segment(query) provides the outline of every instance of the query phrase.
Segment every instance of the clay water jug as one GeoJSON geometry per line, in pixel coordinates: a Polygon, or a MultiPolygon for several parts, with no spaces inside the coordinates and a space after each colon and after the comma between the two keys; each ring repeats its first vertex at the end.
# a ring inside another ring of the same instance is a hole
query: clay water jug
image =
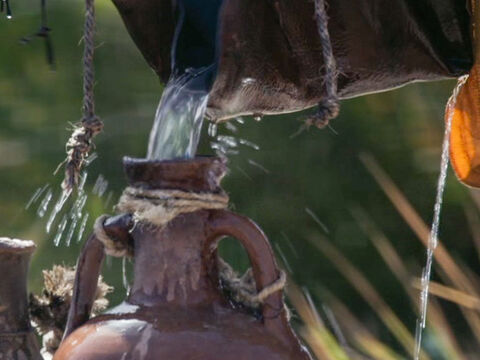
{"type": "Polygon", "coordinates": [[[42,360],[40,353],[35,334],[30,323],[27,295],[27,278],[30,258],[35,248],[34,242],[29,241],[5,238],[0,238],[0,355],[0,360],[42,360]]]}
{"type": "Polygon", "coordinates": [[[226,210],[228,199],[219,184],[226,171],[225,161],[218,158],[199,157],[192,160],[156,161],[125,159],[124,164],[129,184],[117,206],[126,213],[97,221],[94,233],[87,242],[78,261],[73,301],[63,342],[53,360],[110,360],[117,359],[154,360],[277,359],[311,359],[307,351],[300,343],[289,324],[281,287],[275,287],[282,278],[282,273],[277,267],[272,250],[266,237],[256,224],[247,218],[226,210]],[[258,308],[254,311],[236,298],[225,295],[220,274],[220,263],[216,251],[218,242],[227,235],[238,239],[248,253],[258,293],[265,295],[258,308]],[[105,252],[115,255],[131,255],[134,259],[134,280],[125,302],[97,317],[88,319],[95,287],[105,252]]]}

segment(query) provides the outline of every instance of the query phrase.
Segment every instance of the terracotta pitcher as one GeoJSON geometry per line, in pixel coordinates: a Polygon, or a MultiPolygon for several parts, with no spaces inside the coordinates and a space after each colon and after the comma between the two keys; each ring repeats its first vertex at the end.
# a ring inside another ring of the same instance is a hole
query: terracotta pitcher
{"type": "Polygon", "coordinates": [[[27,295],[27,277],[30,257],[35,248],[34,242],[28,241],[5,238],[0,238],[0,349],[0,360],[42,360],[36,338],[30,323],[27,295]]]}
{"type": "MultiPolygon", "coordinates": [[[[289,324],[281,290],[271,292],[261,304],[256,316],[224,294],[219,276],[219,263],[216,251],[218,242],[222,237],[231,236],[239,240],[248,253],[258,291],[271,287],[281,276],[268,240],[256,224],[247,218],[216,206],[192,211],[193,202],[185,203],[183,196],[189,197],[201,194],[203,201],[226,197],[219,184],[226,171],[225,161],[215,158],[198,158],[191,160],[154,162],[127,158],[124,162],[131,193],[137,193],[136,201],[167,202],[175,201],[183,210],[162,226],[138,222],[138,215],[146,210],[139,207],[135,215],[126,214],[106,219],[100,229],[96,226],[96,235],[90,237],[79,259],[73,300],[64,341],[55,356],[54,360],[165,359],[171,360],[182,359],[264,359],[310,359],[308,352],[302,347],[289,324]],[[124,303],[102,315],[88,320],[97,277],[106,251],[113,253],[129,253],[134,255],[134,280],[129,294],[124,303]],[[161,199],[157,191],[173,194],[177,199],[161,199]]],[[[150,208],[149,215],[156,213],[150,208]]]]}

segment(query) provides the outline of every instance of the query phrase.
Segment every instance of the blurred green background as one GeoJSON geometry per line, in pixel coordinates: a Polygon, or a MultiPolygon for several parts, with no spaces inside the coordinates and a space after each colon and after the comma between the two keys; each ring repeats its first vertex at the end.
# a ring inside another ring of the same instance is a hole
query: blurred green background
{"type": "MultiPolygon", "coordinates": [[[[318,239],[330,243],[355,265],[357,274],[362,273],[412,334],[415,330],[416,312],[405,289],[412,289],[411,280],[420,276],[425,260],[425,250],[415,233],[400,215],[359,158],[359,154],[370,154],[396,184],[425,222],[429,224],[432,218],[444,125],[443,116],[444,107],[455,81],[419,83],[390,92],[343,101],[340,117],[324,130],[311,129],[293,137],[306,113],[265,117],[260,123],[246,116],[243,125],[232,120],[239,132],[233,135],[258,144],[260,151],[241,145],[239,154],[230,157],[230,172],[223,182],[235,211],[249,216],[261,226],[271,239],[280,261],[298,286],[309,293],[323,321],[325,328],[333,334],[342,348],[347,348],[351,358],[379,358],[356,343],[355,333],[330,304],[332,294],[348,308],[368,331],[394,351],[396,358],[408,358],[408,354],[398,338],[386,327],[377,306],[371,306],[335,266],[336,260],[322,253],[315,244],[318,239]],[[359,222],[351,213],[359,210],[384,233],[399,256],[410,277],[403,284],[394,275],[359,222]]],[[[41,291],[43,270],[59,263],[73,265],[80,247],[75,234],[69,248],[62,239],[58,248],[53,243],[60,215],[47,235],[45,226],[53,201],[45,217],[37,217],[38,200],[27,210],[26,205],[37,189],[49,183],[57,198],[62,175],[53,176],[53,171],[64,158],[65,143],[70,134],[70,124],[80,120],[81,96],[81,73],[83,1],[50,0],[48,13],[56,60],[56,70],[52,71],[46,63],[43,39],[36,39],[26,45],[20,45],[19,39],[37,30],[40,25],[40,2],[12,1],[13,20],[0,19],[0,235],[31,239],[39,246],[32,262],[30,281],[31,291],[41,291]]],[[[91,230],[94,218],[103,213],[110,213],[125,184],[121,163],[123,155],[143,157],[146,152],[148,137],[156,107],[161,96],[162,86],[134,46],[112,4],[106,0],[98,0],[97,5],[96,101],[98,113],[105,123],[105,131],[96,140],[98,158],[88,168],[86,208],[90,214],[86,232],[91,230]],[[108,179],[108,189],[103,197],[90,193],[99,174],[108,179]]],[[[479,288],[479,214],[475,202],[477,193],[461,185],[449,171],[441,224],[441,241],[471,283],[479,288]]],[[[480,352],[478,323],[465,320],[478,316],[480,307],[476,293],[463,293],[475,304],[468,308],[431,296],[442,310],[452,338],[457,347],[457,358],[474,359],[480,352]]],[[[104,270],[105,279],[117,289],[109,298],[116,305],[124,296],[121,260],[110,259],[104,270]]],[[[433,330],[427,331],[425,348],[432,359],[451,359],[433,330]]],[[[231,242],[222,247],[223,255],[239,269],[247,267],[246,258],[237,245],[231,242]]],[[[458,285],[441,274],[435,262],[433,280],[457,289],[458,285]]],[[[199,153],[212,154],[206,123],[199,153]]],[[[293,310],[294,320],[300,325],[300,313],[293,310]]],[[[220,126],[219,133],[232,135],[225,126],[220,126]]]]}

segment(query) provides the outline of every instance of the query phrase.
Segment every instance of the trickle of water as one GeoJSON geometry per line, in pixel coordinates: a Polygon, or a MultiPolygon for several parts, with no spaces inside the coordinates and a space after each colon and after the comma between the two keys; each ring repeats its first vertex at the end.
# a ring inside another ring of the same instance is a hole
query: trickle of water
{"type": "Polygon", "coordinates": [[[127,293],[127,295],[130,291],[130,285],[127,278],[126,261],[126,257],[123,257],[122,260],[122,275],[123,285],[127,293]]]}
{"type": "Polygon", "coordinates": [[[322,229],[326,234],[329,234],[329,231],[327,227],[319,218],[310,208],[306,207],[305,210],[307,214],[311,216],[311,217],[322,229]]]}
{"type": "Polygon", "coordinates": [[[261,170],[266,174],[270,174],[270,170],[269,170],[262,165],[255,161],[251,159],[248,159],[248,163],[253,166],[261,170]]]}
{"type": "Polygon", "coordinates": [[[275,243],[274,245],[278,253],[289,273],[293,275],[294,274],[293,269],[290,265],[283,251],[278,243],[275,243]]]}
{"type": "Polygon", "coordinates": [[[50,201],[52,200],[53,194],[52,190],[49,188],[40,204],[40,205],[37,210],[37,215],[41,218],[44,216],[48,208],[50,201]]]}
{"type": "Polygon", "coordinates": [[[95,152],[93,153],[86,158],[84,162],[85,166],[87,166],[91,164],[92,162],[98,158],[98,154],[95,152]]]}
{"type": "Polygon", "coordinates": [[[452,126],[453,114],[453,110],[460,90],[467,78],[467,76],[460,78],[447,105],[447,110],[449,115],[445,126],[441,157],[440,173],[438,179],[437,188],[432,225],[428,241],[426,265],[422,273],[421,286],[422,288],[420,296],[420,312],[416,327],[415,344],[415,360],[419,359],[423,334],[426,324],[428,302],[429,288],[434,252],[438,245],[438,236],[441,211],[449,161],[450,135],[452,126]]]}
{"type": "Polygon", "coordinates": [[[32,196],[25,207],[26,210],[30,208],[40,197],[49,186],[49,184],[46,184],[46,185],[37,189],[32,196]]]}
{"type": "Polygon", "coordinates": [[[60,243],[60,241],[63,235],[63,233],[66,227],[68,219],[66,215],[64,215],[57,228],[57,232],[54,239],[54,245],[58,247],[60,243]]]}
{"type": "Polygon", "coordinates": [[[208,131],[208,135],[211,137],[216,137],[218,129],[218,125],[217,124],[212,122],[212,123],[209,124],[208,131]]]}
{"type": "Polygon", "coordinates": [[[204,81],[203,77],[207,75],[208,67],[194,70],[190,70],[180,77],[171,79],[166,86],[156,112],[154,124],[150,134],[147,158],[151,160],[162,160],[178,158],[194,158],[197,149],[204,116],[206,110],[208,99],[208,91],[203,89],[201,85],[204,81]]]}
{"type": "Polygon", "coordinates": [[[65,242],[67,247],[69,247],[71,243],[71,239],[73,238],[73,235],[77,226],[78,221],[79,217],[74,217],[71,222],[70,225],[69,229],[67,233],[66,241],[65,242]]]}
{"type": "Polygon", "coordinates": [[[244,139],[240,139],[238,140],[240,144],[253,148],[255,150],[260,150],[260,146],[248,140],[244,139]]]}
{"type": "Polygon", "coordinates": [[[93,194],[97,194],[100,197],[102,197],[106,191],[108,187],[108,181],[100,174],[97,178],[92,191],[93,194]]]}
{"type": "Polygon", "coordinates": [[[47,222],[46,227],[46,232],[49,233],[51,229],[51,227],[57,215],[61,210],[68,199],[71,193],[71,191],[62,191],[62,192],[53,209],[47,222]]]}
{"type": "Polygon", "coordinates": [[[77,238],[77,243],[81,242],[82,238],[83,238],[83,234],[85,230],[86,226],[89,216],[88,212],[87,214],[86,212],[83,216],[80,226],[77,238]]]}
{"type": "Polygon", "coordinates": [[[109,208],[109,206],[113,197],[113,191],[109,191],[109,192],[105,201],[104,207],[108,210],[109,208]]]}
{"type": "Polygon", "coordinates": [[[233,133],[237,133],[238,131],[238,127],[232,123],[230,122],[226,122],[225,124],[225,128],[231,132],[233,133]]]}

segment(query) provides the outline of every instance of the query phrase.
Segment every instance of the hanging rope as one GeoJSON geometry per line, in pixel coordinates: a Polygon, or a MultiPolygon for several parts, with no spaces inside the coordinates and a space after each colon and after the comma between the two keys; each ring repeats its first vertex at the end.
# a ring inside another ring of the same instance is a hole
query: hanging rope
{"type": "Polygon", "coordinates": [[[324,62],[324,74],[325,96],[319,104],[316,114],[313,115],[306,120],[305,125],[309,127],[313,125],[319,128],[323,128],[328,125],[330,120],[338,116],[339,110],[339,101],[337,91],[337,78],[338,74],[330,37],[328,29],[328,16],[327,16],[325,0],[315,0],[315,17],[317,25],[318,33],[320,37],[322,48],[322,54],[324,62]]]}
{"type": "Polygon", "coordinates": [[[53,46],[51,41],[50,34],[51,29],[48,25],[47,20],[47,11],[46,0],[41,0],[41,24],[39,30],[33,34],[22,38],[20,41],[23,44],[27,44],[33,40],[36,37],[44,39],[45,45],[47,63],[54,69],[55,67],[54,53],[53,46]]]}
{"type": "Polygon", "coordinates": [[[85,161],[93,147],[92,139],[103,130],[103,123],[95,114],[94,91],[95,80],[94,67],[94,54],[95,46],[94,41],[95,23],[94,0],[86,0],[86,10],[84,31],[83,82],[83,117],[80,124],[75,127],[72,135],[66,144],[67,156],[65,168],[65,178],[62,184],[62,188],[68,192],[78,185],[78,180],[85,161]]]}

